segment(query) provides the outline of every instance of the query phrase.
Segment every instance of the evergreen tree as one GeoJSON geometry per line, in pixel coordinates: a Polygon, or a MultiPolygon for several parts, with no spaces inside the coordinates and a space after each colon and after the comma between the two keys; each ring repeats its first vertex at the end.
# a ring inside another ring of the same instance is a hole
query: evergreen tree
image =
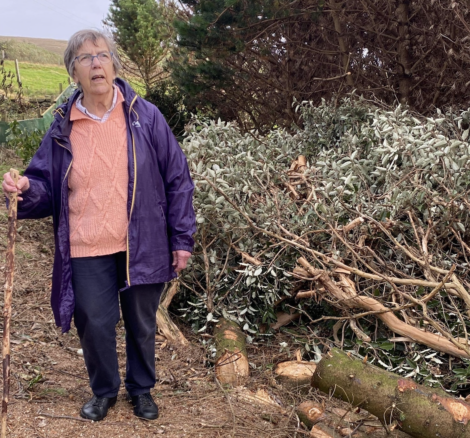
{"type": "Polygon", "coordinates": [[[143,81],[147,95],[158,82],[165,79],[167,75],[163,67],[170,55],[171,48],[175,45],[174,30],[172,24],[174,17],[174,11],[170,5],[164,1],[146,0],[112,0],[108,15],[104,23],[109,26],[120,49],[124,68],[132,76],[136,76],[143,81]]]}
{"type": "Polygon", "coordinates": [[[280,0],[181,0],[193,12],[189,20],[176,20],[175,25],[178,34],[179,58],[172,65],[173,80],[189,95],[211,104],[223,119],[237,119],[244,128],[254,127],[262,131],[278,124],[289,126],[298,121],[293,106],[294,99],[304,99],[299,92],[315,71],[312,58],[305,60],[303,69],[297,71],[295,66],[303,55],[299,52],[297,39],[309,39],[309,34],[321,14],[323,1],[312,0],[291,2],[280,0]]]}
{"type": "Polygon", "coordinates": [[[450,107],[464,109],[468,108],[468,91],[470,87],[470,8],[467,1],[455,0],[450,7],[446,2],[421,0],[181,0],[192,13],[188,19],[176,21],[181,58],[172,68],[173,78],[184,91],[196,100],[209,102],[223,119],[237,119],[245,129],[256,128],[264,132],[274,125],[289,127],[294,123],[301,123],[295,110],[295,102],[339,99],[354,91],[368,99],[377,100],[389,105],[404,104],[423,114],[432,113],[437,108],[450,107]]]}

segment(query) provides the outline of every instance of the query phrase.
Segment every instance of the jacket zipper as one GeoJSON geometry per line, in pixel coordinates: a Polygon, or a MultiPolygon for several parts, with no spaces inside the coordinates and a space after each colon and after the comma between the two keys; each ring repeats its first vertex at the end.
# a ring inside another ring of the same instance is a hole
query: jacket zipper
{"type": "Polygon", "coordinates": [[[129,107],[129,126],[131,134],[132,142],[133,153],[134,165],[134,177],[133,188],[132,199],[127,230],[127,241],[126,262],[126,266],[127,282],[129,287],[131,286],[130,275],[130,260],[129,237],[129,230],[131,222],[131,219],[135,201],[135,197],[137,177],[137,171],[136,156],[134,136],[132,128],[132,125],[130,121],[131,111],[133,110],[133,106],[138,96],[135,96],[129,107]]]}

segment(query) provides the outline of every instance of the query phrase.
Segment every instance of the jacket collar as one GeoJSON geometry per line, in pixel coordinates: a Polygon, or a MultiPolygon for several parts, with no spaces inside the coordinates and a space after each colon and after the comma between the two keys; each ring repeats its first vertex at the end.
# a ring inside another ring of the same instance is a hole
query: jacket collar
{"type": "Polygon", "coordinates": [[[131,108],[130,107],[136,95],[135,91],[132,88],[127,82],[120,78],[116,78],[114,83],[118,86],[122,93],[124,97],[124,103],[127,108],[131,108]]]}
{"type": "MultiPolygon", "coordinates": [[[[74,105],[80,94],[80,90],[77,89],[69,99],[69,100],[55,109],[54,114],[55,119],[52,126],[51,133],[52,137],[60,141],[68,141],[71,131],[73,122],[69,120],[72,107],[74,105]]],[[[120,78],[115,78],[115,84],[120,90],[124,98],[124,104],[127,113],[136,95],[135,91],[131,87],[127,82],[120,78]]]]}

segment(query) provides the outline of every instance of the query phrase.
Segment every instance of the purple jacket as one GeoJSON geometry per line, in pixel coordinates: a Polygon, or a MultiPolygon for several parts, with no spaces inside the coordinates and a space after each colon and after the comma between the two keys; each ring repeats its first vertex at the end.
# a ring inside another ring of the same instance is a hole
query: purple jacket
{"type": "MultiPolygon", "coordinates": [[[[185,156],[160,111],[153,105],[138,96],[125,81],[116,78],[116,84],[123,93],[127,126],[129,175],[128,206],[129,224],[127,238],[127,281],[124,290],[133,285],[167,282],[176,277],[172,264],[172,251],[181,250],[192,251],[194,244],[192,236],[196,230],[192,198],[194,188],[185,156]]],[[[22,194],[23,200],[18,207],[18,218],[41,218],[52,215],[55,235],[55,253],[52,283],[51,303],[56,323],[65,332],[69,331],[74,308],[69,233],[68,178],[73,159],[69,137],[73,123],[69,119],[70,110],[78,95],[78,90],[68,101],[57,109],[53,123],[43,139],[39,148],[25,172],[30,181],[30,188],[22,194]]]]}

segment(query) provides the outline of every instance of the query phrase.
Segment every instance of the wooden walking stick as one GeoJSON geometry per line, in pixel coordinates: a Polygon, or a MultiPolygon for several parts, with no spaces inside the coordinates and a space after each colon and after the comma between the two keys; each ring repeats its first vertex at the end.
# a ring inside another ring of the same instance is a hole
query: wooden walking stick
{"type": "MultiPolygon", "coordinates": [[[[14,269],[14,264],[15,244],[17,228],[17,193],[10,193],[10,202],[8,214],[8,243],[6,257],[6,279],[4,289],[4,309],[3,332],[3,348],[2,352],[3,360],[3,388],[2,411],[2,419],[1,438],[6,438],[7,420],[7,411],[9,398],[10,378],[10,332],[11,310],[14,269]]],[[[16,185],[19,178],[19,172],[14,169],[10,169],[10,174],[16,185]]]]}

